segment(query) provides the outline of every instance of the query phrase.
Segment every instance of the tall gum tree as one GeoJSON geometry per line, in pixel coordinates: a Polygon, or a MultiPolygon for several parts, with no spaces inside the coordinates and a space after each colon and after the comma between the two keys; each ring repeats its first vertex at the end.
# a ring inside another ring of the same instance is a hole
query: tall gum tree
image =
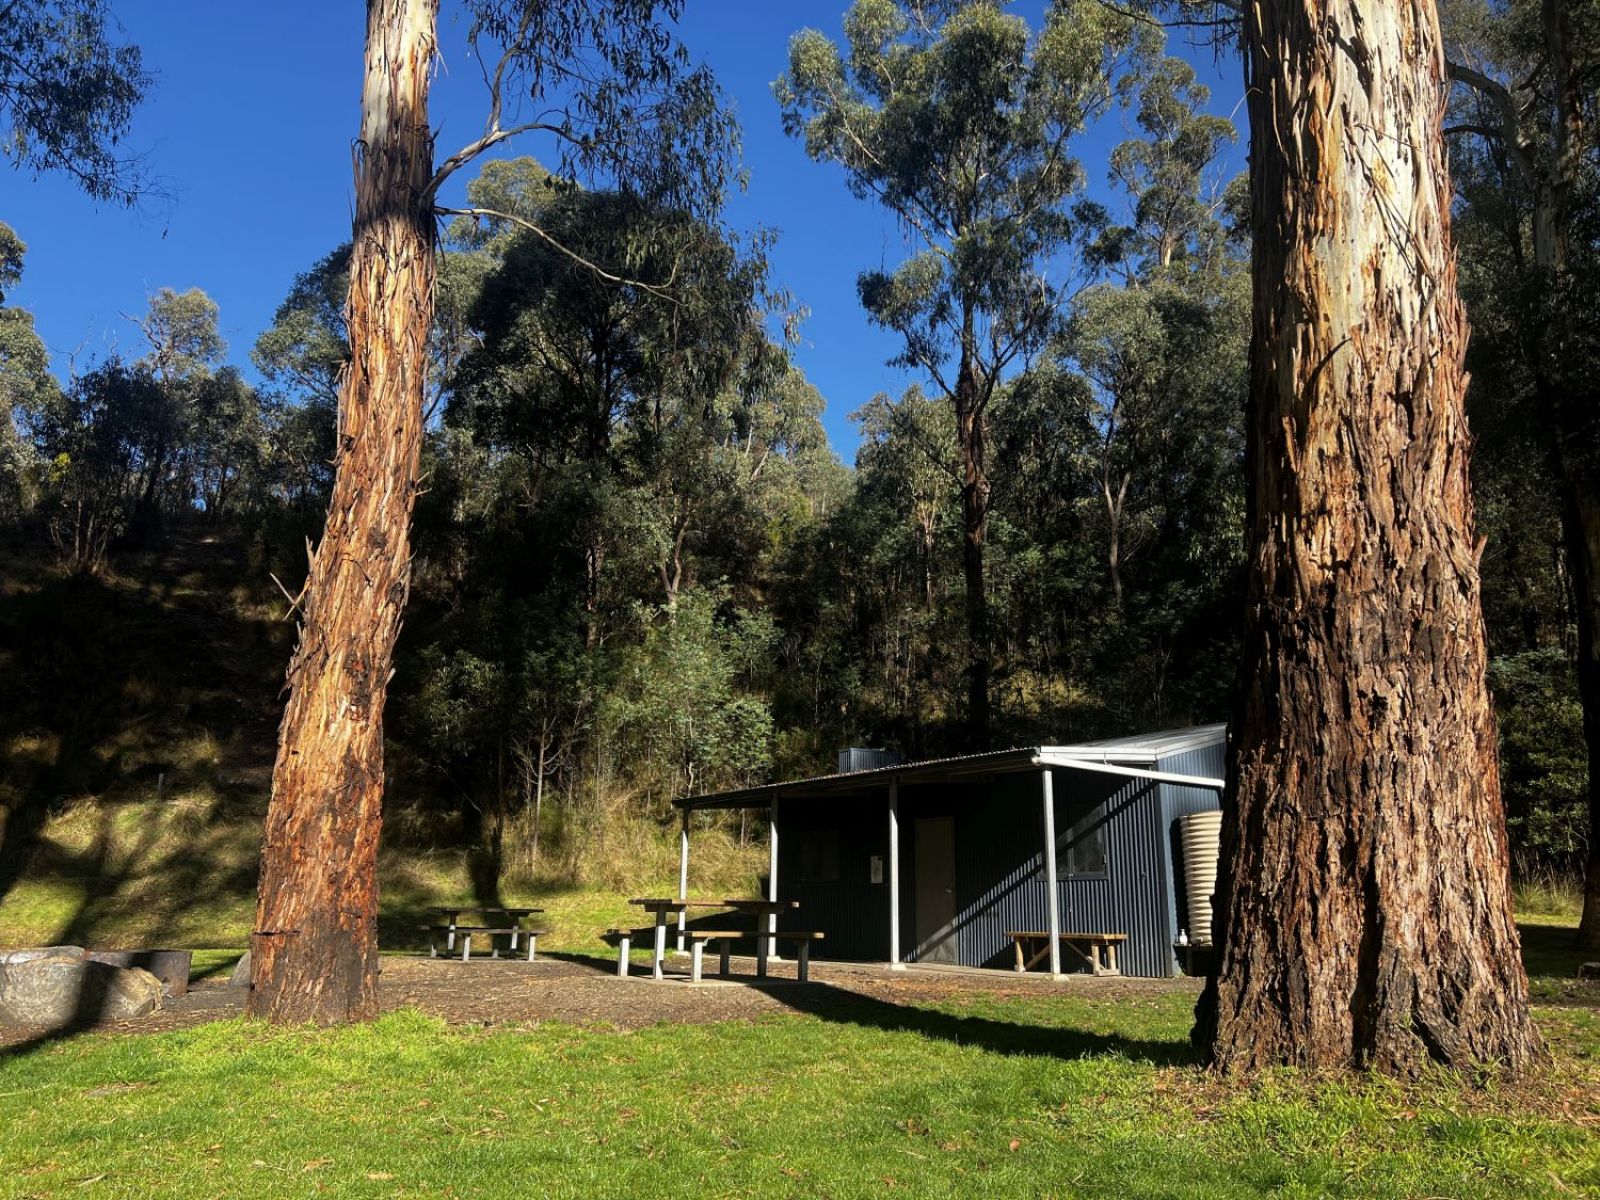
{"type": "Polygon", "coordinates": [[[263,849],[252,951],[250,1013],[276,1021],[333,1023],[369,1017],[376,1012],[376,860],[382,819],[384,702],[410,579],[409,525],[416,497],[434,303],[436,218],[456,211],[436,203],[440,188],[458,169],[519,134],[543,134],[561,145],[564,168],[610,170],[618,185],[697,212],[716,211],[734,129],[705,70],[686,70],[684,56],[657,22],[658,9],[675,16],[678,5],[647,0],[547,4],[532,0],[468,0],[473,47],[499,51],[484,63],[490,94],[484,134],[436,165],[428,112],[429,85],[437,41],[437,0],[369,0],[347,319],[350,358],[340,378],[334,485],[324,535],[316,549],[304,592],[299,645],[291,662],[263,849]],[[504,125],[501,114],[516,111],[515,90],[531,99],[535,120],[504,125]]]}
{"type": "Polygon", "coordinates": [[[984,561],[992,499],[988,408],[1009,369],[1039,349],[1052,327],[1061,297],[1061,252],[1073,231],[1066,205],[1083,181],[1071,145],[1090,123],[1125,100],[1161,40],[1151,26],[1091,0],[1054,0],[1037,35],[996,0],[960,0],[932,5],[909,0],[857,0],[844,19],[848,54],[818,31],[806,29],[791,40],[788,71],[774,84],[787,133],[802,138],[812,159],[842,164],[854,194],[878,201],[897,218],[918,250],[896,270],[865,272],[858,281],[862,302],[874,321],[902,336],[904,349],[896,362],[927,374],[953,407],[961,470],[968,741],[979,749],[989,740],[992,651],[984,561]]]}
{"type": "Polygon", "coordinates": [[[1222,1072],[1249,1072],[1283,1062],[1313,1068],[1353,1066],[1409,1075],[1429,1064],[1527,1066],[1539,1056],[1509,897],[1507,844],[1499,792],[1494,717],[1489,703],[1464,411],[1466,319],[1458,298],[1449,229],[1450,188],[1441,131],[1446,76],[1433,0],[1269,0],[1245,8],[1251,133],[1254,304],[1248,434],[1251,569],[1240,707],[1223,830],[1218,968],[1200,1002],[1196,1034],[1222,1072]]]}
{"type": "Polygon", "coordinates": [[[417,489],[426,342],[432,322],[435,234],[429,183],[434,171],[427,95],[436,41],[436,0],[372,0],[369,6],[348,314],[352,358],[341,379],[334,487],[323,537],[311,560],[299,643],[291,663],[263,852],[252,950],[250,1013],[276,1020],[334,1022],[371,1016],[376,1006],[376,869],[383,788],[382,718],[391,658],[409,586],[409,524],[417,489]]]}
{"type": "Polygon", "coordinates": [[[1577,939],[1583,949],[1600,949],[1600,391],[1587,350],[1596,340],[1592,245],[1575,228],[1585,203],[1594,206],[1596,150],[1600,147],[1600,29],[1593,6],[1581,0],[1511,0],[1503,5],[1454,0],[1447,5],[1449,76],[1455,85],[1455,103],[1446,134],[1478,141],[1501,168],[1511,209],[1518,211],[1517,261],[1526,298],[1525,334],[1535,412],[1558,498],[1576,629],[1576,667],[1587,751],[1590,834],[1583,909],[1577,939]]]}

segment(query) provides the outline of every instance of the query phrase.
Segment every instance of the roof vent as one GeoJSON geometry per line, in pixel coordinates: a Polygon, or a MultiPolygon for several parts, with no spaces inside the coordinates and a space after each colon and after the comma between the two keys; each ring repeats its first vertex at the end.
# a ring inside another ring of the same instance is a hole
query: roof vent
{"type": "Polygon", "coordinates": [[[904,761],[903,757],[900,753],[890,750],[859,747],[848,747],[839,751],[836,758],[837,773],[845,774],[898,765],[904,761]]]}

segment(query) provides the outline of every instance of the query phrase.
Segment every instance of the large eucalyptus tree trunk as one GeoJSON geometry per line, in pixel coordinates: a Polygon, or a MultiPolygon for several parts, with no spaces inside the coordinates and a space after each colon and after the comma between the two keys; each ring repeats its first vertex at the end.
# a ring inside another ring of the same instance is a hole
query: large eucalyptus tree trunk
{"type": "Polygon", "coordinates": [[[1449,188],[1440,125],[1445,93],[1439,30],[1432,0],[1265,0],[1245,7],[1250,77],[1254,307],[1249,433],[1251,575],[1243,684],[1229,784],[1217,902],[1221,925],[1218,968],[1200,1005],[1197,1035],[1222,1071],[1250,1071],[1278,1063],[1412,1073],[1431,1060],[1463,1067],[1487,1061],[1522,1068],[1538,1055],[1508,891],[1508,855],[1498,782],[1495,728],[1485,680],[1485,646],[1463,406],[1465,328],[1448,229],[1449,188]]]}
{"type": "Polygon", "coordinates": [[[291,664],[263,852],[252,954],[250,1013],[278,1021],[338,1022],[371,1016],[376,1010],[376,866],[383,782],[382,715],[393,650],[409,585],[409,524],[417,489],[427,340],[431,324],[434,271],[433,217],[426,190],[434,169],[427,100],[436,24],[436,0],[369,0],[348,321],[352,358],[341,384],[335,482],[324,534],[312,560],[298,647],[291,664]]]}

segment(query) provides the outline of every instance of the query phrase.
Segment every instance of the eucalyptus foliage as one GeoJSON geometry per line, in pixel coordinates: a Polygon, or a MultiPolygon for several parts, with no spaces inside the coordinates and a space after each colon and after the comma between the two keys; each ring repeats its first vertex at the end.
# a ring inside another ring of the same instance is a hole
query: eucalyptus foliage
{"type": "Polygon", "coordinates": [[[14,166],[34,172],[59,171],[69,175],[94,199],[132,203],[148,183],[142,161],[120,149],[135,110],[153,82],[137,46],[117,42],[117,25],[106,0],[13,0],[5,6],[0,24],[0,151],[14,166]]]}

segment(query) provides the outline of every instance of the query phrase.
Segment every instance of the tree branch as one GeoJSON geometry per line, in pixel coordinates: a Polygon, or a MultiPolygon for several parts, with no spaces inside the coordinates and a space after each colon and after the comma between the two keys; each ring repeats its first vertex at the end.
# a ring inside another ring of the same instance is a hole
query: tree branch
{"type": "Polygon", "coordinates": [[[602,279],[620,286],[635,287],[676,306],[678,299],[663,286],[612,273],[574,251],[539,225],[518,215],[478,207],[462,208],[438,206],[433,211],[440,216],[466,216],[482,219],[507,221],[535,235],[558,252],[602,279]]]}

